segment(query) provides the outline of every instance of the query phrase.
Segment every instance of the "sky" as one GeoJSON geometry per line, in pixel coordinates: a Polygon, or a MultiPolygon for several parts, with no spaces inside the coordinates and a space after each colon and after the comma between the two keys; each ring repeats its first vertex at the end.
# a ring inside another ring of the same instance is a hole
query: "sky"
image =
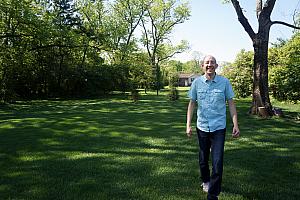
{"type": "MultiPolygon", "coordinates": [[[[182,24],[177,25],[174,29],[171,40],[176,45],[182,40],[186,40],[189,42],[190,48],[187,52],[176,55],[175,59],[184,62],[193,59],[193,52],[199,52],[205,55],[209,54],[215,56],[218,61],[222,61],[233,62],[237,53],[244,49],[248,51],[253,49],[251,40],[238,20],[235,10],[231,3],[226,4],[222,4],[220,0],[190,0],[191,15],[189,19],[182,24]]],[[[293,22],[293,15],[295,8],[298,13],[300,10],[300,0],[277,0],[271,16],[272,21],[276,20],[291,23],[293,22]]],[[[244,9],[244,14],[250,23],[254,31],[257,32],[257,20],[255,11],[256,5],[255,6],[256,0],[240,0],[240,6],[244,9]]],[[[269,43],[277,42],[277,38],[290,39],[293,33],[293,29],[286,26],[276,24],[271,27],[269,43]]]]}

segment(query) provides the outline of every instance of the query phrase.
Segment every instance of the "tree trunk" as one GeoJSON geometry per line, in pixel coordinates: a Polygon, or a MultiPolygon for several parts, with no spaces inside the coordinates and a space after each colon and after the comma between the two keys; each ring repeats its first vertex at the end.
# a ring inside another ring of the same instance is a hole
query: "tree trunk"
{"type": "Polygon", "coordinates": [[[156,90],[157,96],[159,95],[160,85],[160,70],[159,65],[156,61],[156,58],[153,56],[151,59],[152,69],[152,73],[154,84],[154,86],[156,90]]]}
{"type": "Polygon", "coordinates": [[[156,84],[157,96],[158,96],[160,88],[160,69],[158,63],[156,63],[156,84]]]}
{"type": "Polygon", "coordinates": [[[254,78],[253,82],[253,86],[252,105],[250,111],[251,114],[260,115],[264,117],[272,116],[272,106],[270,102],[268,84],[268,48],[269,32],[268,28],[264,27],[264,30],[259,32],[255,37],[253,41],[254,53],[254,61],[253,78],[254,78]],[[260,110],[265,110],[262,114],[260,110]]]}

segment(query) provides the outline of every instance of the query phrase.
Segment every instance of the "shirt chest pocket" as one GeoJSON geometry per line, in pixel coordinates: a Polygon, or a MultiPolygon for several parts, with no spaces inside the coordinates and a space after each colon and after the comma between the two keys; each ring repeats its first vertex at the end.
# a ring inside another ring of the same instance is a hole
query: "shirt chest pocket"
{"type": "Polygon", "coordinates": [[[197,93],[197,100],[201,100],[205,99],[206,95],[207,97],[207,92],[204,90],[198,90],[197,93]]]}
{"type": "Polygon", "coordinates": [[[225,102],[225,96],[223,91],[221,90],[220,90],[214,89],[216,90],[212,90],[211,96],[213,100],[214,101],[218,103],[223,102],[225,102]]]}

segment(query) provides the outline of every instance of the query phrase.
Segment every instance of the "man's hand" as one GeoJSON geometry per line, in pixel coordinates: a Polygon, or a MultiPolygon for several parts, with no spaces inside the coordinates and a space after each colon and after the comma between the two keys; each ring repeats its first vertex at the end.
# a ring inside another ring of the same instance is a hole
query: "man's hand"
{"type": "Polygon", "coordinates": [[[239,128],[234,126],[232,132],[232,136],[233,138],[237,138],[241,135],[240,134],[239,128]]]}
{"type": "Polygon", "coordinates": [[[188,137],[191,137],[192,135],[192,127],[191,126],[187,126],[186,129],[186,133],[188,137]]]}

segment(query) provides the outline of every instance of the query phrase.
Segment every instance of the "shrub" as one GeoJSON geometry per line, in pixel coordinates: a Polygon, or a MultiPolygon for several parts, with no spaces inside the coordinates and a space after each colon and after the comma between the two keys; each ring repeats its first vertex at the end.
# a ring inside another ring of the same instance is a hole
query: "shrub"
{"type": "Polygon", "coordinates": [[[175,87],[171,87],[169,91],[168,98],[169,96],[169,100],[174,101],[178,100],[179,98],[179,92],[177,88],[175,87]]]}
{"type": "Polygon", "coordinates": [[[233,64],[225,66],[222,72],[222,76],[223,75],[229,79],[233,87],[235,94],[236,97],[247,97],[252,94],[253,78],[252,68],[253,64],[253,52],[249,51],[242,50],[237,56],[233,64]]]}
{"type": "Polygon", "coordinates": [[[300,33],[298,33],[290,40],[283,46],[276,51],[273,51],[277,56],[279,58],[277,62],[270,66],[270,76],[269,87],[273,97],[280,101],[291,101],[296,103],[300,98],[300,56],[299,58],[300,50],[300,33]]]}
{"type": "Polygon", "coordinates": [[[136,89],[135,89],[131,91],[131,99],[135,102],[137,102],[139,99],[139,91],[136,89]]]}

